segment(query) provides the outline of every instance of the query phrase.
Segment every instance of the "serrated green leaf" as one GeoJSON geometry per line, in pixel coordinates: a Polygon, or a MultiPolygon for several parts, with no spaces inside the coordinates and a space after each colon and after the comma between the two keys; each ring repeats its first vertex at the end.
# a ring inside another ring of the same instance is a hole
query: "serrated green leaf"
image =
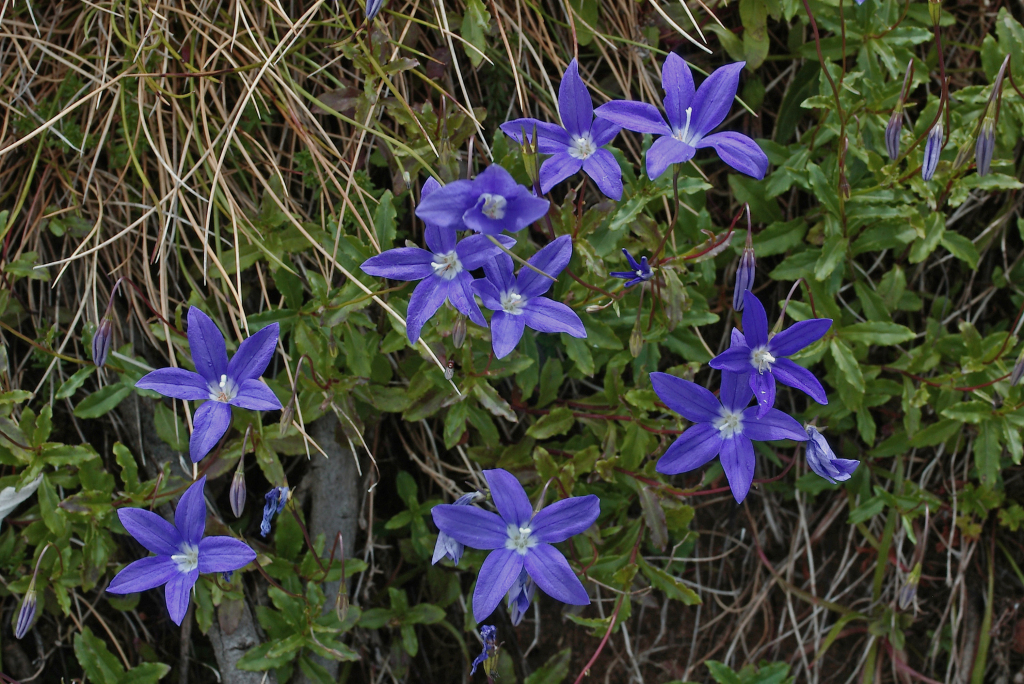
{"type": "Polygon", "coordinates": [[[914,339],[917,335],[905,326],[889,322],[873,321],[872,322],[858,323],[841,328],[838,332],[839,336],[847,341],[872,345],[893,345],[914,339]]]}
{"type": "Polygon", "coordinates": [[[131,394],[133,387],[119,383],[113,385],[109,385],[86,397],[74,408],[74,415],[82,419],[99,418],[115,408],[124,399],[131,394]]]}
{"type": "Polygon", "coordinates": [[[575,423],[575,417],[570,409],[563,407],[552,409],[550,413],[542,417],[526,431],[527,435],[536,439],[546,439],[553,436],[566,433],[575,423]]]}

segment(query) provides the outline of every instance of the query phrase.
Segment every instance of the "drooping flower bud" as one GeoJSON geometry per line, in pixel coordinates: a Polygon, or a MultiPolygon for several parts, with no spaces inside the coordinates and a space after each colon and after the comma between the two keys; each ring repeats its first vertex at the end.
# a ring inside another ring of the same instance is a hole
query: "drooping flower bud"
{"type": "Polygon", "coordinates": [[[911,82],[914,68],[913,59],[908,64],[900,94],[885,131],[886,150],[890,159],[894,161],[899,157],[900,147],[900,136],[902,128],[904,106],[909,93],[909,86],[911,82]]]}
{"type": "Polygon", "coordinates": [[[898,596],[898,605],[900,610],[906,610],[912,603],[916,594],[920,579],[922,570],[922,565],[919,561],[913,568],[904,585],[900,590],[898,596]]]}
{"type": "Polygon", "coordinates": [[[752,244],[752,233],[748,208],[748,227],[746,241],[735,276],[733,307],[735,311],[739,312],[743,310],[744,299],[743,295],[744,291],[753,289],[756,266],[754,250],[752,244]]]}
{"type": "Polygon", "coordinates": [[[944,129],[941,114],[939,118],[928,134],[925,146],[921,172],[923,180],[927,181],[931,180],[936,170],[944,143],[944,129]]]}
{"type": "Polygon", "coordinates": [[[19,640],[23,638],[34,621],[36,615],[37,605],[36,593],[34,589],[34,577],[32,584],[23,599],[21,607],[19,612],[15,629],[15,637],[19,640]]]}
{"type": "Polygon", "coordinates": [[[643,348],[644,341],[642,332],[638,320],[631,332],[629,340],[629,349],[631,354],[634,358],[638,358],[643,348]]]}
{"type": "Polygon", "coordinates": [[[247,491],[243,468],[244,454],[239,461],[239,465],[233,476],[229,491],[229,498],[232,511],[236,518],[241,517],[245,506],[247,491]]]}
{"type": "Polygon", "coordinates": [[[367,0],[365,10],[367,22],[371,22],[375,17],[383,5],[384,0],[367,0]]]}
{"type": "Polygon", "coordinates": [[[995,139],[995,124],[994,117],[990,116],[986,116],[982,123],[976,144],[975,153],[977,172],[979,176],[984,176],[988,174],[990,167],[994,151],[995,139]]]}
{"type": "Polygon", "coordinates": [[[99,369],[104,366],[111,348],[113,328],[113,320],[105,316],[101,322],[94,335],[92,341],[92,355],[94,363],[99,369]]]}
{"type": "Polygon", "coordinates": [[[860,461],[838,458],[815,426],[807,426],[806,431],[809,438],[805,445],[808,464],[812,471],[823,478],[834,484],[851,479],[853,473],[859,465],[860,461]]]}
{"type": "Polygon", "coordinates": [[[456,315],[452,330],[452,338],[453,344],[456,349],[460,349],[464,344],[467,332],[467,327],[466,316],[460,313],[456,315]]]}

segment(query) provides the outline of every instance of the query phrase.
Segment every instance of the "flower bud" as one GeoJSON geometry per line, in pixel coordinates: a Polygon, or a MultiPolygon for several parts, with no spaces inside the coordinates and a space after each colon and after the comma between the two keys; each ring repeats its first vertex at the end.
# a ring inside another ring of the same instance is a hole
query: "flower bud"
{"type": "Polygon", "coordinates": [[[639,325],[635,325],[631,333],[629,340],[629,348],[631,355],[635,358],[639,357],[643,347],[644,341],[639,325]]]}
{"type": "Polygon", "coordinates": [[[928,12],[934,26],[939,26],[941,15],[941,0],[929,0],[928,5],[928,12]]]}
{"type": "Polygon", "coordinates": [[[236,470],[233,476],[229,491],[229,499],[231,508],[236,518],[241,517],[245,506],[247,491],[242,464],[244,460],[244,456],[239,462],[239,466],[236,470]]]}
{"type": "Polygon", "coordinates": [[[279,423],[279,433],[281,437],[284,437],[293,422],[295,412],[294,401],[290,401],[284,408],[281,415],[279,423]]]}
{"type": "Polygon", "coordinates": [[[465,341],[467,330],[466,316],[461,314],[457,314],[452,330],[452,339],[455,349],[461,349],[465,341]]]}
{"type": "Polygon", "coordinates": [[[744,248],[736,271],[735,278],[733,305],[734,310],[738,312],[742,311],[744,302],[743,293],[747,290],[751,290],[754,284],[755,274],[755,254],[752,245],[751,231],[748,228],[746,244],[744,248]]]}
{"type": "Polygon", "coordinates": [[[900,147],[900,138],[903,120],[903,106],[901,101],[893,111],[885,130],[885,139],[887,152],[890,159],[894,161],[899,157],[900,147]]]}
{"type": "Polygon", "coordinates": [[[805,444],[806,457],[809,466],[816,474],[834,484],[851,479],[853,473],[859,465],[860,461],[838,458],[815,426],[807,426],[806,431],[809,439],[805,444]]]}
{"type": "MultiPolygon", "coordinates": [[[[37,605],[36,591],[31,586],[23,598],[21,607],[19,612],[15,629],[15,637],[19,640],[23,638],[33,623],[36,615],[37,605]]],[[[32,584],[34,587],[34,576],[32,584]]]]}
{"type": "Polygon", "coordinates": [[[986,116],[983,120],[976,144],[975,151],[975,155],[977,172],[979,176],[986,176],[989,172],[994,151],[995,139],[995,124],[993,116],[986,116]]]}
{"type": "Polygon", "coordinates": [[[104,316],[92,339],[92,355],[94,363],[97,367],[103,368],[110,350],[112,339],[112,319],[104,316]]]}
{"type": "Polygon", "coordinates": [[[930,181],[934,175],[944,143],[944,129],[941,116],[929,132],[926,142],[922,164],[922,178],[926,181],[930,181]]]}
{"type": "Polygon", "coordinates": [[[921,575],[922,569],[922,565],[919,561],[914,567],[908,577],[906,582],[899,592],[897,601],[900,610],[906,610],[912,603],[915,598],[921,575]]]}
{"type": "Polygon", "coordinates": [[[522,134],[522,156],[526,172],[531,182],[531,187],[536,190],[540,187],[539,158],[537,144],[538,140],[536,126],[534,125],[531,136],[528,138],[525,128],[521,128],[522,134]]]}
{"type": "Polygon", "coordinates": [[[384,0],[367,0],[365,10],[367,22],[369,22],[373,20],[383,5],[384,0]]]}
{"type": "Polygon", "coordinates": [[[1024,374],[1024,349],[1023,349],[1018,357],[1010,376],[1010,383],[1011,387],[1019,384],[1024,374]]]}

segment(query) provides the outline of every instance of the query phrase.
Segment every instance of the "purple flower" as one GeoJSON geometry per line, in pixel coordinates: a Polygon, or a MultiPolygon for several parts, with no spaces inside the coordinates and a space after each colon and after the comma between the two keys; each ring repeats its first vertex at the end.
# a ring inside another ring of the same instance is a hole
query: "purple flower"
{"type": "Polygon", "coordinates": [[[99,368],[103,367],[107,359],[111,347],[112,339],[112,328],[113,322],[111,318],[105,316],[102,320],[95,333],[92,340],[92,357],[95,365],[99,368]]]}
{"type": "Polygon", "coordinates": [[[681,57],[673,53],[667,57],[662,70],[662,83],[665,93],[666,120],[652,104],[633,101],[613,101],[596,108],[595,115],[630,130],[659,136],[647,152],[647,173],[649,178],[656,179],[672,164],[689,161],[700,148],[713,147],[723,161],[738,171],[759,179],[763,178],[768,168],[768,158],[751,137],[729,131],[707,135],[724,121],[731,107],[745,62],[730,63],[714,71],[695,92],[690,68],[681,57]]]}
{"type": "Polygon", "coordinates": [[[568,65],[559,87],[558,110],[563,125],[559,126],[531,118],[520,118],[500,125],[501,131],[523,145],[523,130],[529,137],[536,126],[539,153],[553,155],[544,162],[540,170],[540,192],[546,194],[558,183],[582,170],[595,181],[602,193],[614,200],[620,200],[623,190],[621,170],[612,153],[600,148],[609,143],[618,133],[621,127],[610,121],[595,118],[591,97],[579,74],[577,60],[573,59],[568,65]]]}
{"type": "Polygon", "coordinates": [[[437,505],[432,510],[433,520],[439,529],[466,546],[491,551],[481,566],[473,598],[473,615],[478,624],[487,618],[524,571],[550,597],[571,605],[589,605],[589,596],[564,557],[552,544],[564,541],[588,528],[597,518],[600,511],[598,498],[593,495],[567,498],[552,504],[534,515],[528,498],[522,486],[513,475],[502,469],[484,471],[498,515],[473,506],[437,505]]]}
{"type": "Polygon", "coordinates": [[[150,510],[135,508],[121,508],[117,512],[122,525],[143,546],[157,555],[138,560],[130,564],[114,577],[107,589],[110,593],[123,594],[140,592],[166,584],[166,603],[172,620],[180,626],[188,607],[191,590],[200,573],[228,572],[240,569],[256,558],[255,552],[246,543],[231,537],[223,536],[203,537],[206,520],[206,508],[204,498],[205,475],[191,485],[182,496],[176,509],[174,526],[150,510]]]}
{"type": "Polygon", "coordinates": [[[30,587],[24,596],[15,627],[15,637],[20,640],[24,637],[35,619],[37,608],[37,597],[33,581],[33,587],[30,587]]]}
{"type": "Polygon", "coordinates": [[[489,625],[485,625],[480,628],[480,635],[483,642],[483,651],[473,660],[471,674],[474,675],[479,665],[484,665],[486,671],[490,670],[486,664],[496,653],[497,648],[496,639],[496,627],[489,625]]]}
{"type": "Polygon", "coordinates": [[[755,457],[752,440],[767,441],[786,439],[806,441],[808,437],[797,421],[777,409],[769,409],[763,417],[757,417],[758,407],[748,407],[752,392],[741,374],[723,372],[719,398],[700,385],[665,373],[650,373],[655,392],[668,407],[693,423],[667,450],[657,463],[656,470],[664,474],[678,474],[699,468],[718,455],[735,499],[739,504],[746,497],[753,479],[755,457]]]}
{"type": "Polygon", "coordinates": [[[813,426],[807,426],[806,431],[808,439],[806,446],[806,455],[809,467],[818,475],[834,484],[850,479],[860,462],[856,460],[838,458],[833,451],[821,433],[813,426]]]}
{"type": "Polygon", "coordinates": [[[929,132],[926,140],[921,170],[922,178],[926,181],[931,180],[937,168],[944,142],[944,127],[940,116],[936,123],[929,132]]]}
{"type": "MultiPolygon", "coordinates": [[[[447,299],[458,310],[479,325],[486,327],[487,323],[472,293],[471,286],[473,279],[469,272],[482,266],[502,251],[484,235],[470,236],[457,243],[456,230],[427,222],[425,240],[429,250],[413,247],[391,249],[364,262],[361,267],[367,274],[403,281],[421,280],[412,293],[408,307],[407,332],[409,341],[414,343],[419,337],[423,326],[447,299]]],[[[423,186],[421,203],[442,187],[433,179],[429,179],[423,186]]],[[[516,244],[514,239],[502,236],[497,239],[507,248],[516,244]]]]}
{"type": "Polygon", "coordinates": [[[759,405],[758,415],[763,417],[774,404],[776,389],[776,380],[804,392],[820,404],[827,404],[827,397],[821,384],[811,372],[785,357],[791,356],[821,338],[831,326],[831,319],[814,319],[798,322],[774,336],[769,336],[767,318],[764,307],[754,294],[744,291],[743,334],[734,331],[731,347],[708,363],[713,368],[740,374],[747,379],[759,405]]]}
{"type": "Polygon", "coordinates": [[[274,517],[283,511],[286,504],[289,499],[289,487],[273,487],[265,496],[265,505],[260,530],[262,537],[266,537],[270,533],[271,527],[271,523],[274,517]]]}
{"type": "MultiPolygon", "coordinates": [[[[542,296],[553,285],[551,280],[526,267],[521,268],[518,278],[514,275],[512,258],[502,252],[484,266],[485,279],[474,281],[473,291],[480,296],[485,306],[494,311],[491,320],[492,347],[496,358],[503,358],[513,350],[521,339],[526,325],[539,332],[558,333],[563,332],[578,338],[587,338],[587,333],[579,316],[566,305],[542,296]]],[[[540,270],[554,277],[564,269],[571,259],[572,245],[570,235],[558,237],[527,261],[540,270]]]]}
{"type": "Polygon", "coordinates": [[[369,22],[373,20],[383,5],[384,0],[367,0],[365,8],[366,19],[369,22]]]}
{"type": "Polygon", "coordinates": [[[200,461],[218,442],[231,424],[231,406],[252,410],[278,410],[283,407],[273,391],[259,380],[272,358],[279,335],[279,324],[274,323],[260,330],[242,342],[232,360],[228,361],[224,338],[217,326],[204,312],[193,305],[188,312],[188,337],[193,360],[197,373],[180,368],[163,368],[150,372],[136,383],[137,388],[155,391],[167,397],[185,400],[206,401],[197,408],[193,417],[193,430],[190,440],[190,456],[194,463],[200,461]]]}
{"type": "Polygon", "coordinates": [[[548,200],[536,197],[524,186],[517,184],[509,172],[497,164],[493,164],[472,180],[458,180],[442,187],[422,198],[416,209],[416,215],[427,224],[458,230],[468,229],[487,235],[498,235],[504,231],[517,232],[546,215],[549,205],[548,200]]]}
{"type": "MultiPolygon", "coordinates": [[[[432,564],[435,564],[445,557],[450,558],[457,567],[464,551],[464,545],[460,543],[442,531],[438,535],[432,559],[432,564]]],[[[483,499],[483,495],[479,492],[473,492],[462,496],[451,505],[464,506],[473,503],[479,499],[483,499]]]]}
{"type": "Polygon", "coordinates": [[[753,287],[756,273],[756,262],[754,249],[752,245],[749,228],[747,234],[747,241],[742,253],[740,261],[736,271],[734,288],[733,309],[738,312],[744,311],[744,294],[753,287]]]}
{"type": "Polygon", "coordinates": [[[995,142],[994,125],[994,118],[990,116],[986,115],[980,129],[975,148],[977,172],[979,176],[984,176],[988,174],[993,156],[995,142]]]}
{"type": "Polygon", "coordinates": [[[511,622],[513,626],[518,626],[521,622],[532,601],[537,586],[524,568],[510,589],[507,595],[507,604],[511,622]]]}
{"type": "Polygon", "coordinates": [[[626,257],[631,269],[630,271],[622,272],[610,272],[611,277],[627,279],[623,287],[627,288],[639,283],[649,281],[653,276],[653,271],[649,264],[646,256],[642,257],[639,264],[625,247],[621,250],[626,257]]]}

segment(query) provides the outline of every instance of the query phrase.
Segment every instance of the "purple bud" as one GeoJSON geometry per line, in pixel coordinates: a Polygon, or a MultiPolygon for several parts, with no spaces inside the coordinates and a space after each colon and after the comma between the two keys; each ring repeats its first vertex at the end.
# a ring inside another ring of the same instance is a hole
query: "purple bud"
{"type": "Polygon", "coordinates": [[[369,22],[373,20],[381,8],[384,0],[367,0],[365,9],[367,22],[369,22]]]}
{"type": "Polygon", "coordinates": [[[22,639],[25,635],[35,619],[37,604],[36,593],[34,589],[30,588],[25,594],[18,617],[15,632],[16,639],[22,639]]]}
{"type": "Polygon", "coordinates": [[[510,619],[514,627],[518,626],[521,622],[532,601],[536,586],[532,579],[524,568],[520,575],[510,589],[507,596],[510,619]]]}
{"type": "Polygon", "coordinates": [[[101,322],[94,335],[92,341],[92,355],[94,363],[97,367],[103,367],[105,363],[111,347],[112,337],[112,319],[104,317],[101,322]]]}
{"type": "Polygon", "coordinates": [[[240,466],[235,472],[229,490],[229,498],[232,511],[236,518],[241,517],[244,510],[246,500],[247,492],[243,469],[242,469],[240,460],[240,466]]]}
{"type": "Polygon", "coordinates": [[[976,144],[975,155],[977,172],[979,176],[985,176],[989,172],[994,150],[995,141],[994,137],[994,119],[990,116],[986,116],[981,126],[976,144]]]}
{"type": "Polygon", "coordinates": [[[922,164],[922,178],[927,181],[931,180],[936,170],[941,152],[944,145],[944,130],[941,118],[940,118],[929,132],[926,142],[922,164]]]}
{"type": "Polygon", "coordinates": [[[1022,377],[1024,377],[1024,350],[1022,350],[1013,368],[1010,378],[1010,385],[1014,386],[1020,383],[1022,377]]]}
{"type": "Polygon", "coordinates": [[[922,565],[919,561],[913,568],[904,585],[899,591],[897,599],[898,607],[902,610],[906,610],[912,603],[916,595],[920,579],[922,569],[922,565]]]}
{"type": "Polygon", "coordinates": [[[885,131],[885,139],[887,152],[890,159],[894,161],[899,157],[900,149],[900,138],[903,120],[902,103],[899,103],[893,111],[885,131]]]}
{"type": "Polygon", "coordinates": [[[752,246],[747,246],[743,250],[739,264],[736,271],[733,302],[733,307],[735,311],[739,312],[743,310],[743,304],[744,300],[743,295],[744,291],[752,289],[755,277],[755,255],[752,246]]]}
{"type": "Polygon", "coordinates": [[[453,325],[452,334],[452,338],[453,344],[456,349],[460,349],[463,345],[467,334],[467,325],[466,318],[463,314],[458,314],[453,325]]]}
{"type": "Polygon", "coordinates": [[[859,465],[860,461],[838,458],[816,427],[807,425],[806,430],[809,439],[806,443],[806,455],[808,464],[812,471],[833,484],[850,479],[853,473],[859,465]]]}

